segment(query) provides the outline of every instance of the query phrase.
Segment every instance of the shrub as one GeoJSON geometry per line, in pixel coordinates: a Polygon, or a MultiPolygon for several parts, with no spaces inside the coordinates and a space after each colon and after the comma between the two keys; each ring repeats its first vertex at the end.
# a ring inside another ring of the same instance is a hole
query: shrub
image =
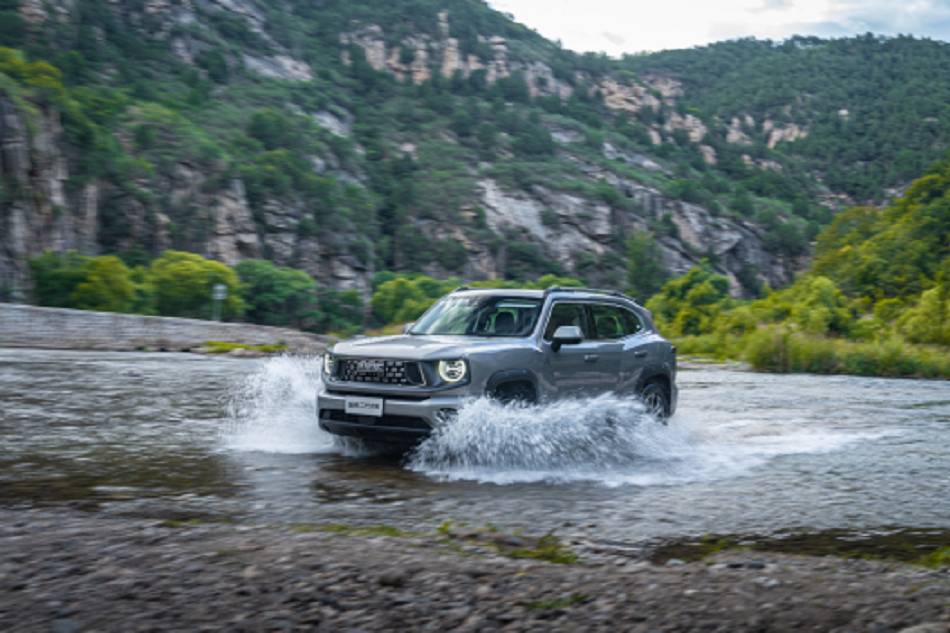
{"type": "Polygon", "coordinates": [[[362,329],[364,310],[364,302],[359,292],[355,290],[345,290],[341,291],[325,288],[318,291],[319,317],[313,328],[317,331],[337,333],[346,336],[354,334],[362,329]]]}
{"type": "Polygon", "coordinates": [[[627,253],[627,278],[629,293],[643,301],[651,297],[659,291],[669,276],[668,272],[663,266],[660,250],[654,237],[649,233],[642,231],[633,231],[626,241],[627,253]]]}
{"type": "Polygon", "coordinates": [[[241,279],[241,295],[246,306],[245,315],[250,322],[279,326],[303,326],[307,320],[316,320],[316,282],[305,272],[291,268],[278,266],[267,260],[250,259],[239,262],[234,270],[241,279]]]}
{"type": "Polygon", "coordinates": [[[898,321],[898,330],[912,342],[950,345],[950,296],[946,283],[924,292],[915,306],[905,312],[898,321]]]}
{"type": "Polygon", "coordinates": [[[132,272],[117,256],[102,256],[91,259],[87,264],[85,279],[77,286],[72,295],[72,304],[80,309],[114,312],[132,312],[135,306],[136,288],[132,278],[132,272]]]}
{"type": "Polygon", "coordinates": [[[64,307],[74,307],[74,294],[78,286],[86,280],[87,269],[90,259],[73,251],[62,253],[48,251],[30,260],[30,266],[33,282],[33,295],[35,303],[43,306],[64,307]]]}
{"type": "Polygon", "coordinates": [[[694,267],[684,275],[665,283],[660,292],[647,303],[647,307],[654,312],[659,326],[670,336],[698,335],[712,332],[717,318],[726,306],[728,302],[729,283],[726,277],[714,273],[708,263],[704,262],[701,266],[694,267]]]}
{"type": "Polygon", "coordinates": [[[404,307],[408,304],[421,305],[427,298],[424,292],[410,278],[400,277],[381,284],[374,293],[372,299],[372,310],[377,321],[381,324],[395,323],[398,313],[404,312],[404,307]]]}
{"type": "Polygon", "coordinates": [[[788,334],[786,330],[776,327],[769,327],[759,329],[750,335],[744,347],[743,357],[753,368],[764,371],[783,372],[789,371],[788,348],[788,334]]]}
{"type": "Polygon", "coordinates": [[[154,293],[154,307],[160,315],[199,318],[210,318],[212,311],[212,289],[217,284],[225,285],[228,292],[227,297],[222,303],[222,317],[228,319],[238,318],[243,313],[244,305],[240,295],[240,281],[235,271],[222,263],[206,259],[198,254],[179,251],[166,251],[162,256],[152,262],[147,276],[154,293]]]}

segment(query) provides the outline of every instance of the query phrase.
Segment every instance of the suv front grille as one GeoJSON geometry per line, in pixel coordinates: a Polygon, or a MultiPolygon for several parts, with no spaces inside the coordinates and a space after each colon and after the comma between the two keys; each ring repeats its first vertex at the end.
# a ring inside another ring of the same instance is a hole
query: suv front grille
{"type": "Polygon", "coordinates": [[[397,360],[363,358],[359,359],[340,359],[336,376],[340,381],[413,386],[425,385],[425,380],[418,362],[397,360]]]}

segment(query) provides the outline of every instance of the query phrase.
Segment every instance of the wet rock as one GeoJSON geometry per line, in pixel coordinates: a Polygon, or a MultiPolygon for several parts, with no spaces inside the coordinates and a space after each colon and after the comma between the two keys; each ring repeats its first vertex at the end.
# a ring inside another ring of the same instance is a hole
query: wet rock
{"type": "Polygon", "coordinates": [[[52,621],[50,627],[51,633],[75,633],[81,629],[81,626],[79,622],[70,618],[60,618],[52,621]]]}
{"type": "Polygon", "coordinates": [[[760,586],[766,588],[772,588],[777,587],[782,584],[780,581],[774,578],[768,577],[759,577],[755,579],[755,583],[760,586]]]}
{"type": "Polygon", "coordinates": [[[521,548],[528,547],[530,543],[525,539],[514,535],[506,534],[493,534],[490,538],[491,541],[500,546],[508,548],[521,548]]]}
{"type": "Polygon", "coordinates": [[[407,580],[408,575],[403,569],[390,569],[380,574],[377,580],[380,585],[390,587],[398,588],[404,586],[407,580]]]}
{"type": "Polygon", "coordinates": [[[901,629],[899,633],[950,633],[950,622],[933,622],[929,623],[924,623],[901,629]]]}

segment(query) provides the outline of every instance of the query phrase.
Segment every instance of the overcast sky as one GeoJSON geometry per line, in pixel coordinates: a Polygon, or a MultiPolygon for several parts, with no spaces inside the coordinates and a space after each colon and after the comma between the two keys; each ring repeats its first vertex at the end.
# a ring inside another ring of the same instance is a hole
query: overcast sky
{"type": "Polygon", "coordinates": [[[560,40],[566,48],[578,51],[602,51],[615,56],[624,53],[689,47],[726,39],[749,36],[761,38],[782,39],[797,34],[837,37],[869,32],[892,35],[909,34],[950,41],[950,0],[487,0],[498,10],[512,14],[516,20],[536,30],[549,39],[560,40]]]}

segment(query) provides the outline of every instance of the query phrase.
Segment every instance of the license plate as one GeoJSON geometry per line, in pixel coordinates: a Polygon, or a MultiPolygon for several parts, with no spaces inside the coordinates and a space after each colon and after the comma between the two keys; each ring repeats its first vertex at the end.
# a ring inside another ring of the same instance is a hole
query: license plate
{"type": "Polygon", "coordinates": [[[383,399],[379,398],[359,397],[346,397],[344,405],[346,414],[380,417],[383,415],[383,399]]]}

